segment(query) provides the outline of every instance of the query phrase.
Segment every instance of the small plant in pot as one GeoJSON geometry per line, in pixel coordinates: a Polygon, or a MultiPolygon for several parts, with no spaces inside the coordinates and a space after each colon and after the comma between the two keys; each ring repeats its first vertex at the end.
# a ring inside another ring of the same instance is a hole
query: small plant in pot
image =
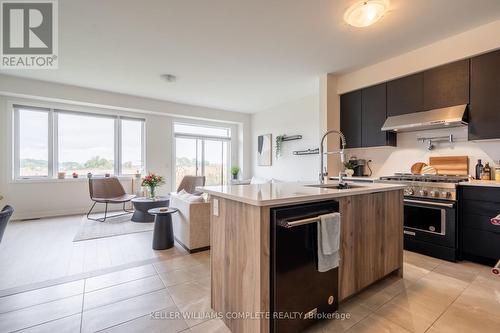
{"type": "Polygon", "coordinates": [[[282,144],[284,140],[285,136],[284,134],[282,135],[276,136],[276,141],[275,154],[276,158],[278,158],[282,156],[282,144]]]}
{"type": "Polygon", "coordinates": [[[233,178],[233,180],[237,180],[239,172],[240,172],[240,168],[237,166],[233,166],[231,169],[231,174],[233,178]]]}
{"type": "Polygon", "coordinates": [[[349,161],[345,161],[344,164],[345,169],[344,171],[345,173],[348,177],[352,177],[354,173],[354,164],[349,161]]]}

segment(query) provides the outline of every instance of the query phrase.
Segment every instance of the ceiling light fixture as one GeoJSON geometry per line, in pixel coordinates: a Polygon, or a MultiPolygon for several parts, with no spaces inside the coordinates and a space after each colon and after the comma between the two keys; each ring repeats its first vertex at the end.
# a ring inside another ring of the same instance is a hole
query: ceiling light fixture
{"type": "Polygon", "coordinates": [[[366,0],[362,1],[359,1],[354,4],[345,12],[344,16],[344,20],[350,25],[356,27],[366,27],[371,25],[377,22],[387,11],[389,7],[389,0],[366,0]]]}
{"type": "Polygon", "coordinates": [[[174,82],[178,79],[177,78],[175,75],[171,74],[163,74],[160,76],[168,82],[174,82]]]}

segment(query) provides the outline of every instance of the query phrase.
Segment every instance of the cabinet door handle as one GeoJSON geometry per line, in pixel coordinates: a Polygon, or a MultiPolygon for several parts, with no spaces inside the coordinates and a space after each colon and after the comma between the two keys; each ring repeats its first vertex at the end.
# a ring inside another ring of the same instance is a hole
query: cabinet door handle
{"type": "Polygon", "coordinates": [[[500,214],[495,217],[490,219],[491,224],[493,225],[500,226],[500,214]]]}

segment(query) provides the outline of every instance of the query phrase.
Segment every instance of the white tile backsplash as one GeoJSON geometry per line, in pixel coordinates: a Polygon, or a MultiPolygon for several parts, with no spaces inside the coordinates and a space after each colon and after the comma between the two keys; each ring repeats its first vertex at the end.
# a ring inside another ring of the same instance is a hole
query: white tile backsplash
{"type": "Polygon", "coordinates": [[[465,155],[469,156],[469,174],[473,174],[477,159],[482,159],[483,163],[489,162],[492,167],[499,166],[500,154],[500,140],[484,141],[467,141],[467,127],[461,127],[459,128],[442,129],[403,133],[398,133],[398,143],[397,147],[361,148],[347,150],[348,158],[354,156],[372,161],[370,165],[373,171],[373,175],[377,177],[394,174],[396,172],[409,172],[412,164],[416,162],[422,162],[429,163],[429,156],[460,156],[465,155]],[[435,148],[430,151],[427,148],[427,143],[418,142],[417,138],[424,137],[446,136],[452,133],[456,142],[451,143],[447,142],[440,142],[435,144],[435,148]]]}

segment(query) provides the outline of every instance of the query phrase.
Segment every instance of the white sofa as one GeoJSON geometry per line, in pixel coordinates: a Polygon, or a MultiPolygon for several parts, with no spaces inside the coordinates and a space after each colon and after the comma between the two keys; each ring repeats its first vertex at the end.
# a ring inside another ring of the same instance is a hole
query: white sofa
{"type": "Polygon", "coordinates": [[[170,206],[179,209],[178,213],[172,215],[174,235],[175,239],[188,251],[192,253],[206,250],[210,248],[210,203],[205,201],[202,197],[179,192],[181,193],[171,194],[170,199],[170,206]]]}

